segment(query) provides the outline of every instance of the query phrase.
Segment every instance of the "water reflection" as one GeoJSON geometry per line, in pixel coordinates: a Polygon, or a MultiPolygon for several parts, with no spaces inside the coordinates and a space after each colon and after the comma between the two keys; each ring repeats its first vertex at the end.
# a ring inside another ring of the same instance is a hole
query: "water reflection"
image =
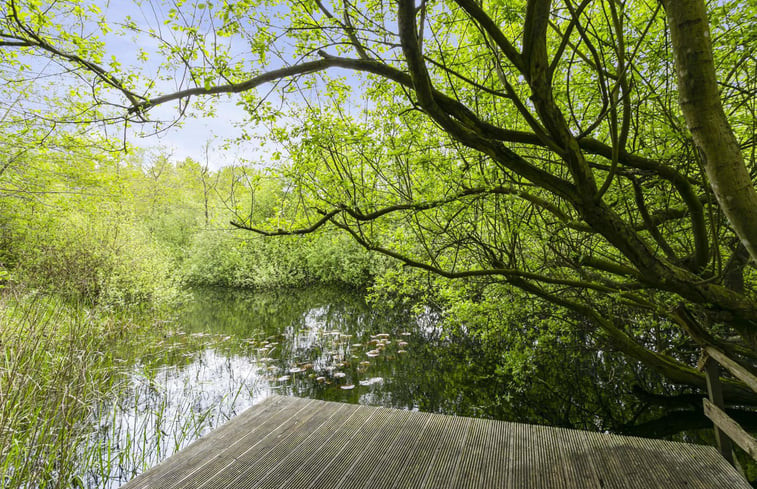
{"type": "Polygon", "coordinates": [[[158,354],[144,356],[141,362],[129,370],[122,398],[112,404],[99,406],[94,444],[102,447],[90,453],[89,469],[83,478],[87,487],[117,487],[273,393],[345,402],[411,408],[419,408],[411,399],[398,395],[411,367],[413,351],[436,335],[433,315],[426,314],[419,317],[400,310],[376,312],[366,305],[361,295],[339,289],[313,288],[303,290],[260,293],[214,289],[193,290],[192,297],[177,314],[176,329],[166,336],[158,354]]]}
{"type": "MultiPolygon", "coordinates": [[[[403,309],[368,308],[361,294],[337,289],[313,288],[262,293],[213,289],[198,289],[177,313],[176,330],[165,338],[158,354],[146,356],[129,370],[123,396],[117,403],[100,407],[94,445],[102,447],[86,465],[90,468],[83,477],[86,487],[117,487],[252,405],[274,393],[319,399],[604,431],[628,432],[629,428],[665,415],[668,411],[640,401],[630,392],[635,384],[663,393],[667,387],[657,375],[611,351],[597,355],[587,333],[576,329],[540,349],[518,347],[519,335],[493,334],[484,342],[465,334],[441,333],[439,319],[429,312],[419,315],[403,309]],[[530,353],[528,372],[512,370],[523,350],[530,353]]],[[[688,433],[683,440],[701,441],[696,433],[688,433]]],[[[521,327],[539,327],[536,322],[521,327]]]]}

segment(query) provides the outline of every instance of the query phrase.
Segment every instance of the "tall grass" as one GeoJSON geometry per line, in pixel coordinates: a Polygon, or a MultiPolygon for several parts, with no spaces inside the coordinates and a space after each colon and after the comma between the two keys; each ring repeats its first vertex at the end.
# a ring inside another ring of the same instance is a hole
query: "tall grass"
{"type": "Polygon", "coordinates": [[[215,355],[202,340],[191,335],[173,335],[154,317],[131,318],[123,313],[106,312],[44,296],[6,297],[0,297],[0,345],[3,355],[0,365],[0,487],[7,489],[48,488],[115,488],[227,420],[240,408],[250,404],[259,386],[251,376],[233,379],[235,372],[253,368],[245,358],[243,365],[231,365],[225,355],[215,355]],[[220,378],[230,378],[229,384],[215,385],[220,378]]]}
{"type": "Polygon", "coordinates": [[[110,323],[89,316],[84,309],[67,307],[54,299],[25,297],[20,299],[3,298],[0,304],[0,341],[3,352],[3,362],[0,366],[0,485],[7,488],[46,487],[75,487],[82,484],[75,477],[77,449],[86,436],[90,406],[113,388],[114,379],[106,366],[111,359],[102,346],[114,332],[110,323]]]}

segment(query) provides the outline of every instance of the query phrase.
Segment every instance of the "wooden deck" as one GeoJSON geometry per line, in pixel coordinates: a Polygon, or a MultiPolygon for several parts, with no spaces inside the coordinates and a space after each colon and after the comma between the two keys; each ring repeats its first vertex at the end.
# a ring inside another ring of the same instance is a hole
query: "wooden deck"
{"type": "Polygon", "coordinates": [[[125,485],[122,489],[225,488],[357,488],[374,489],[425,488],[508,489],[543,488],[736,489],[749,489],[750,485],[711,447],[488,420],[475,419],[285,397],[274,395],[125,485]]]}

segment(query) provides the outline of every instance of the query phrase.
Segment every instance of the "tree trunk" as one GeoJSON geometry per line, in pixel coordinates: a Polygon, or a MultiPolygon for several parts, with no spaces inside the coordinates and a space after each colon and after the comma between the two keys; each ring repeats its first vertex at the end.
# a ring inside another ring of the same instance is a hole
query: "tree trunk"
{"type": "Polygon", "coordinates": [[[707,15],[704,0],[663,0],[668,20],[677,67],[680,104],[688,127],[699,150],[712,189],[724,213],[753,260],[757,263],[757,193],[745,164],[739,145],[722,107],[716,77],[707,15]]]}

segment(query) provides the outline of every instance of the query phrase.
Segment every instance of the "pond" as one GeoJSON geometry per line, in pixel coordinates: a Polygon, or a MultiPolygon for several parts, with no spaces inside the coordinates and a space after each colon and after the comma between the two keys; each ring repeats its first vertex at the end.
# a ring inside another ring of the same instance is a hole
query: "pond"
{"type": "MultiPolygon", "coordinates": [[[[444,334],[439,316],[429,309],[415,314],[404,308],[369,307],[361,294],[344,289],[320,288],[258,292],[205,289],[191,290],[191,297],[176,313],[175,323],[163,340],[159,355],[146,356],[128,369],[123,394],[118,401],[99,406],[91,446],[100,447],[85,456],[93,457],[81,479],[85,487],[117,487],[273,393],[343,402],[593,429],[619,426],[640,414],[632,401],[621,400],[629,391],[621,383],[644,374],[610,355],[578,355],[573,347],[551,349],[545,364],[522,379],[502,365],[507,346],[492,349],[464,335],[444,334]],[[567,361],[573,362],[569,368],[553,368],[567,361]],[[614,384],[606,380],[608,370],[614,384]]],[[[533,358],[537,366],[546,359],[533,358]]]]}

